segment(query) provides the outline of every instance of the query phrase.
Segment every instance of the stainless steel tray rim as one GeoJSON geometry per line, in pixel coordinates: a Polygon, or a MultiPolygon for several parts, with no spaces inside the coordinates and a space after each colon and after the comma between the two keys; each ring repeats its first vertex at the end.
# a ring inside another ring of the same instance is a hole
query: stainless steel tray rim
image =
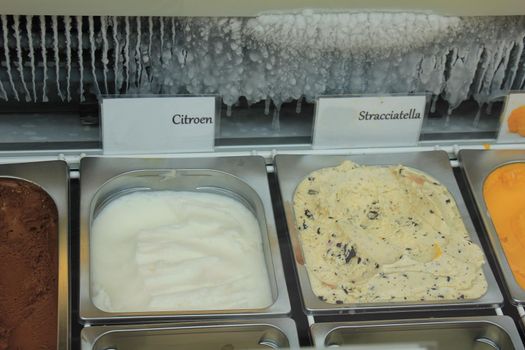
{"type": "MultiPolygon", "coordinates": [[[[114,181],[124,177],[152,171],[161,172],[173,173],[173,177],[180,176],[211,176],[204,174],[185,174],[183,173],[193,171],[217,173],[233,178],[242,183],[249,188],[255,193],[258,193],[255,189],[239,177],[221,170],[209,169],[204,168],[200,169],[182,168],[167,168],[165,169],[139,169],[127,171],[106,180],[93,195],[91,200],[90,211],[91,215],[90,222],[91,223],[94,217],[93,213],[95,213],[95,203],[103,188],[114,181]],[[177,175],[178,172],[182,172],[183,174],[177,175]]],[[[100,206],[103,207],[113,200],[123,195],[141,190],[155,190],[148,187],[135,187],[133,188],[116,192],[112,196],[105,198],[100,206]]],[[[215,187],[217,188],[231,193],[233,199],[242,199],[242,202],[255,216],[254,209],[246,198],[242,197],[241,195],[219,187],[215,187]]],[[[159,175],[144,175],[144,177],[153,177],[159,175]]],[[[197,187],[196,189],[198,190],[206,187],[197,187]]]]}

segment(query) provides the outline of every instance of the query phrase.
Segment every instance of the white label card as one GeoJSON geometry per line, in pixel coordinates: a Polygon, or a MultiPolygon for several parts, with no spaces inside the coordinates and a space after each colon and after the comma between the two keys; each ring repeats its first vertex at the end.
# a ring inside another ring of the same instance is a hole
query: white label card
{"type": "Polygon", "coordinates": [[[215,139],[216,109],[216,97],[139,97],[137,98],[103,98],[101,105],[102,135],[103,149],[105,154],[131,154],[162,153],[197,152],[213,151],[215,139]]]}
{"type": "Polygon", "coordinates": [[[507,97],[502,114],[500,118],[500,125],[497,139],[497,143],[525,143],[525,93],[510,93],[507,97]]]}
{"type": "Polygon", "coordinates": [[[412,96],[354,97],[320,97],[317,102],[313,140],[313,148],[319,149],[397,146],[412,146],[418,144],[426,105],[426,96],[422,95],[412,96]]]}

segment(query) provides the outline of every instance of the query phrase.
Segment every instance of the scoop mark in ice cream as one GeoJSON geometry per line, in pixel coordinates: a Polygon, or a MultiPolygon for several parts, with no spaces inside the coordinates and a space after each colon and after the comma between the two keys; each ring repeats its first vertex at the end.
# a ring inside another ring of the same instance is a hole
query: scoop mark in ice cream
{"type": "Polygon", "coordinates": [[[451,195],[445,187],[426,174],[404,166],[360,166],[348,160],[336,167],[321,169],[309,174],[297,187],[294,197],[294,211],[306,267],[313,292],[322,300],[334,304],[351,303],[472,299],[481,297],[487,291],[487,283],[482,270],[484,256],[480,248],[469,240],[469,235],[451,195]]]}
{"type": "Polygon", "coordinates": [[[0,177],[0,350],[10,349],[25,350],[57,350],[57,315],[58,293],[57,277],[58,271],[58,216],[55,204],[51,197],[39,187],[26,181],[0,177]]]}

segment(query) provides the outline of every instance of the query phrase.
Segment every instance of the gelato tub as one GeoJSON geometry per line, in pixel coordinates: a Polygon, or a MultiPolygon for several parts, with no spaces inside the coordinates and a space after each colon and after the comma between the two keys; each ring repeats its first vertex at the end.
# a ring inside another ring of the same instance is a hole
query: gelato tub
{"type": "Polygon", "coordinates": [[[295,326],[293,320],[285,318],[279,319],[265,319],[250,321],[201,322],[168,324],[125,326],[96,326],[84,328],[81,335],[81,350],[103,350],[107,349],[144,350],[165,350],[177,348],[188,349],[289,349],[299,349],[299,343],[295,326]]]}
{"type": "Polygon", "coordinates": [[[513,320],[507,316],[485,316],[481,317],[445,318],[365,322],[339,323],[320,323],[312,325],[311,330],[316,348],[337,347],[344,347],[344,349],[405,350],[431,349],[436,350],[524,350],[521,339],[513,320]]]}
{"type": "Polygon", "coordinates": [[[277,156],[276,166],[306,312],[316,314],[370,310],[383,311],[446,308],[492,307],[501,303],[503,299],[487,263],[483,263],[484,257],[456,183],[445,152],[417,152],[404,154],[353,156],[277,156]]]}
{"type": "Polygon", "coordinates": [[[1,258],[0,263],[0,349],[69,349],[69,340],[68,223],[68,166],[62,161],[43,162],[0,165],[0,254],[1,258]]]}
{"type": "Polygon", "coordinates": [[[267,182],[264,160],[258,157],[241,157],[237,158],[169,159],[138,159],[84,158],[81,163],[81,274],[80,316],[84,323],[95,323],[105,321],[182,318],[215,317],[229,317],[241,315],[286,315],[290,309],[267,182]]]}
{"type": "Polygon", "coordinates": [[[522,237],[525,232],[525,221],[523,211],[523,193],[525,193],[525,151],[519,150],[461,150],[459,154],[460,165],[464,173],[477,206],[478,212],[483,222],[496,258],[513,302],[517,304],[525,304],[525,262],[522,258],[523,248],[525,242],[522,237]]]}

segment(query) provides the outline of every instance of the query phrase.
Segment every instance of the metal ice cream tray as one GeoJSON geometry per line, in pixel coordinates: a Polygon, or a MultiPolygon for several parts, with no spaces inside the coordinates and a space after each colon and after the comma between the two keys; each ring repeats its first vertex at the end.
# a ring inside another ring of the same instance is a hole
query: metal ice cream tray
{"type": "Polygon", "coordinates": [[[485,180],[489,174],[496,169],[506,164],[515,163],[525,163],[525,150],[461,150],[459,153],[460,166],[464,174],[469,186],[481,218],[488,235],[490,242],[507,286],[513,303],[518,304],[525,304],[525,290],[516,282],[495,228],[488,212],[483,195],[483,187],[485,180]]]}
{"type": "Polygon", "coordinates": [[[250,316],[285,315],[290,312],[290,305],[281,258],[264,158],[259,157],[247,157],[183,158],[114,158],[92,157],[85,158],[81,160],[80,249],[80,319],[87,324],[95,324],[102,321],[109,322],[125,321],[137,323],[146,320],[187,319],[250,316]],[[109,200],[121,193],[128,193],[136,189],[147,190],[175,190],[217,193],[230,196],[243,204],[252,211],[258,220],[262,238],[262,245],[274,303],[265,308],[251,309],[200,310],[145,312],[108,312],[98,309],[91,300],[90,267],[90,226],[97,210],[109,200]]]}
{"type": "Polygon", "coordinates": [[[304,260],[298,231],[295,222],[293,203],[293,196],[298,185],[307,175],[316,170],[339,165],[343,160],[350,160],[362,165],[402,165],[422,171],[436,179],[448,189],[456,202],[466,228],[473,242],[481,246],[478,235],[477,235],[456,181],[446,153],[437,151],[406,153],[354,155],[277,155],[275,161],[279,184],[293,250],[296,270],[298,274],[303,303],[306,312],[313,315],[364,312],[392,312],[435,309],[492,308],[502,304],[503,298],[493,274],[488,263],[484,264],[483,269],[488,285],[488,291],[478,299],[473,299],[426,301],[389,302],[342,304],[333,304],[322,301],[316,296],[312,290],[304,260]]]}

